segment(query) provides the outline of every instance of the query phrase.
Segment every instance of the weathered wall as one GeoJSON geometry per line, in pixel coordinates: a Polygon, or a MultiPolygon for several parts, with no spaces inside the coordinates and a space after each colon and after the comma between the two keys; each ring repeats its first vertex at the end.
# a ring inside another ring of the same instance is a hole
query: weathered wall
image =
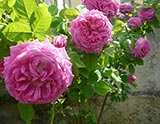
{"type": "MultiPolygon", "coordinates": [[[[152,50],[149,56],[145,58],[144,65],[143,67],[137,67],[136,73],[137,79],[138,79],[136,83],[140,86],[137,90],[133,89],[133,91],[129,97],[125,102],[120,103],[116,103],[110,104],[110,102],[107,103],[103,114],[101,123],[99,124],[160,124],[160,63],[160,30],[156,29],[154,33],[156,34],[150,34],[149,33],[148,38],[151,42],[152,46],[152,50]]],[[[102,98],[100,98],[97,103],[96,109],[95,113],[99,114],[100,106],[98,105],[101,105],[102,98]]]]}

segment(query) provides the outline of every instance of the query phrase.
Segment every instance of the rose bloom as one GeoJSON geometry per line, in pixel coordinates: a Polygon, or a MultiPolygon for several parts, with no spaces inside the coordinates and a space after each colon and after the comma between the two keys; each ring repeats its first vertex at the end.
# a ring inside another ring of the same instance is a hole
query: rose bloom
{"type": "Polygon", "coordinates": [[[101,11],[110,19],[111,19],[115,16],[116,16],[119,11],[120,0],[82,0],[82,2],[85,6],[86,4],[87,9],[91,10],[94,9],[101,11]]]}
{"type": "Polygon", "coordinates": [[[142,38],[141,38],[136,41],[138,42],[136,42],[133,50],[131,50],[131,53],[134,57],[139,58],[143,58],[148,55],[151,50],[151,45],[149,40],[142,38]]]}
{"type": "Polygon", "coordinates": [[[53,45],[59,48],[64,47],[66,47],[67,43],[67,37],[65,35],[61,34],[60,36],[55,36],[52,40],[53,45]]]}
{"type": "Polygon", "coordinates": [[[0,78],[3,78],[4,64],[3,60],[0,60],[0,78]]]}
{"type": "Polygon", "coordinates": [[[140,27],[142,23],[141,19],[138,17],[132,17],[130,18],[129,18],[128,22],[128,26],[133,27],[140,27]]]}
{"type": "Polygon", "coordinates": [[[142,21],[152,22],[154,19],[155,13],[154,15],[154,10],[151,8],[142,8],[138,13],[138,17],[141,18],[142,21]]]}
{"type": "Polygon", "coordinates": [[[126,16],[122,13],[119,13],[118,17],[120,18],[118,19],[124,19],[125,17],[126,16]]]}
{"type": "Polygon", "coordinates": [[[131,83],[135,82],[137,80],[136,76],[130,73],[128,75],[128,81],[131,83]]]}
{"type": "Polygon", "coordinates": [[[72,38],[72,42],[74,43],[76,47],[88,53],[101,52],[103,48],[103,46],[111,42],[112,38],[111,39],[112,33],[112,29],[113,27],[107,17],[102,14],[102,13],[97,10],[92,10],[80,15],[74,20],[70,22],[70,26],[69,30],[71,34],[72,38]]]}
{"type": "Polygon", "coordinates": [[[27,103],[40,104],[48,103],[54,101],[59,98],[62,93],[67,90],[67,87],[72,84],[71,83],[73,78],[72,69],[72,65],[69,60],[69,58],[65,50],[65,48],[57,48],[53,45],[46,39],[45,41],[41,43],[37,40],[36,40],[32,42],[25,43],[21,43],[15,46],[10,47],[10,56],[6,57],[4,60],[4,73],[5,83],[8,90],[11,96],[12,96],[17,100],[23,103],[27,103]]]}
{"type": "Polygon", "coordinates": [[[120,3],[119,9],[120,13],[126,14],[127,13],[131,13],[133,10],[133,8],[131,4],[126,2],[121,4],[120,3]]]}

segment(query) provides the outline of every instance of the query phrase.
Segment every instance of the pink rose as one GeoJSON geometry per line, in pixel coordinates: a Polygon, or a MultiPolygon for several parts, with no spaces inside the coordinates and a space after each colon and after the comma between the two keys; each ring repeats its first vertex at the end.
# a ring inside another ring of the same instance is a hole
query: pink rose
{"type": "Polygon", "coordinates": [[[131,4],[129,3],[122,3],[121,5],[120,3],[119,9],[120,13],[126,14],[127,13],[131,13],[133,10],[133,8],[131,4]]]}
{"type": "Polygon", "coordinates": [[[130,73],[128,75],[128,81],[131,83],[135,82],[137,78],[136,77],[136,76],[130,73]]]}
{"type": "Polygon", "coordinates": [[[4,64],[3,60],[0,60],[0,78],[3,78],[4,64]]]}
{"type": "Polygon", "coordinates": [[[138,17],[141,18],[142,21],[152,22],[154,19],[154,10],[151,8],[142,8],[138,13],[138,17]]]}
{"type": "Polygon", "coordinates": [[[59,48],[64,47],[66,47],[67,43],[67,37],[65,35],[61,34],[60,36],[55,36],[52,40],[53,45],[59,48]]]}
{"type": "Polygon", "coordinates": [[[132,17],[130,18],[129,18],[128,22],[128,26],[133,27],[140,27],[142,23],[141,19],[138,17],[132,17]]]}
{"type": "Polygon", "coordinates": [[[69,58],[65,50],[65,48],[57,48],[53,45],[47,40],[43,42],[39,42],[37,39],[36,41],[25,43],[21,43],[15,46],[10,47],[10,56],[6,57],[4,60],[4,73],[5,83],[8,90],[11,96],[12,96],[17,100],[23,103],[28,103],[41,104],[48,103],[54,101],[60,97],[63,92],[67,90],[67,87],[72,84],[71,83],[73,78],[72,69],[72,65],[69,60],[69,58]]]}
{"type": "Polygon", "coordinates": [[[82,0],[82,2],[85,6],[86,4],[87,9],[91,10],[94,9],[104,12],[106,16],[110,19],[111,19],[115,16],[116,16],[119,11],[119,9],[120,1],[118,0],[82,0]]]}
{"type": "Polygon", "coordinates": [[[103,48],[103,46],[111,42],[112,38],[111,39],[112,33],[112,27],[113,27],[107,17],[102,14],[102,13],[97,10],[92,10],[80,15],[74,20],[70,22],[70,27],[69,31],[70,31],[72,37],[72,41],[76,46],[78,48],[88,53],[99,52],[101,52],[103,48]]]}
{"type": "Polygon", "coordinates": [[[150,41],[143,38],[140,38],[140,40],[139,38],[135,44],[135,46],[133,50],[131,50],[131,54],[135,57],[139,58],[143,58],[148,55],[151,50],[151,46],[150,41]]]}

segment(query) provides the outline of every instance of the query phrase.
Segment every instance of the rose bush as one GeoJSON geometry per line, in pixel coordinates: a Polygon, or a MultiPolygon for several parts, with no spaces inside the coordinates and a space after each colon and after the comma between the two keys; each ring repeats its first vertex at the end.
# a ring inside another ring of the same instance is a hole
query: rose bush
{"type": "MultiPolygon", "coordinates": [[[[4,86],[10,94],[6,93],[7,98],[18,105],[18,109],[22,118],[28,124],[35,121],[34,115],[34,111],[39,108],[43,109],[39,104],[45,104],[47,108],[44,115],[51,118],[44,123],[52,122],[50,124],[57,123],[55,124],[66,123],[99,124],[107,97],[112,101],[125,101],[131,92],[132,87],[137,88],[138,84],[136,82],[137,79],[135,74],[136,66],[143,66],[143,58],[147,56],[151,50],[151,43],[147,38],[147,34],[153,32],[155,28],[159,28],[160,26],[159,1],[144,0],[144,4],[140,6],[132,6],[132,4],[127,3],[122,3],[118,0],[82,0],[82,5],[76,8],[66,8],[59,10],[55,1],[53,5],[49,6],[42,2],[34,0],[1,0],[0,3],[0,64],[0,85],[4,86]],[[100,114],[98,119],[92,114],[89,106],[92,99],[98,98],[96,96],[104,96],[104,99],[100,114]],[[10,97],[11,96],[16,99],[14,100],[10,97]]],[[[41,118],[41,120],[45,120],[47,118],[41,118]]]]}

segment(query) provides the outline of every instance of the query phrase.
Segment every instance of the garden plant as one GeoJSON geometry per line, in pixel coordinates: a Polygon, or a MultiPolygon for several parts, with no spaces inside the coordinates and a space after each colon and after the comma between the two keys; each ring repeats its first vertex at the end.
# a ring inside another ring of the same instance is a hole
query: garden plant
{"type": "Polygon", "coordinates": [[[82,0],[82,5],[72,8],[65,6],[65,8],[60,10],[57,6],[57,2],[54,0],[52,5],[48,6],[45,2],[33,0],[0,0],[0,85],[3,85],[7,92],[4,97],[16,104],[22,119],[27,124],[37,123],[54,124],[100,124],[100,120],[103,115],[103,111],[107,99],[113,102],[122,102],[127,99],[133,88],[138,88],[137,80],[135,73],[137,66],[143,66],[143,59],[152,51],[151,42],[147,38],[147,33],[154,33],[154,29],[160,28],[160,0],[144,0],[140,5],[133,1],[127,2],[116,0],[82,0]],[[100,106],[100,112],[97,117],[93,112],[93,108],[88,103],[94,104],[94,99],[100,96],[105,98],[100,106]],[[38,112],[42,112],[40,116],[42,120],[38,122],[35,117],[38,112]]]}

